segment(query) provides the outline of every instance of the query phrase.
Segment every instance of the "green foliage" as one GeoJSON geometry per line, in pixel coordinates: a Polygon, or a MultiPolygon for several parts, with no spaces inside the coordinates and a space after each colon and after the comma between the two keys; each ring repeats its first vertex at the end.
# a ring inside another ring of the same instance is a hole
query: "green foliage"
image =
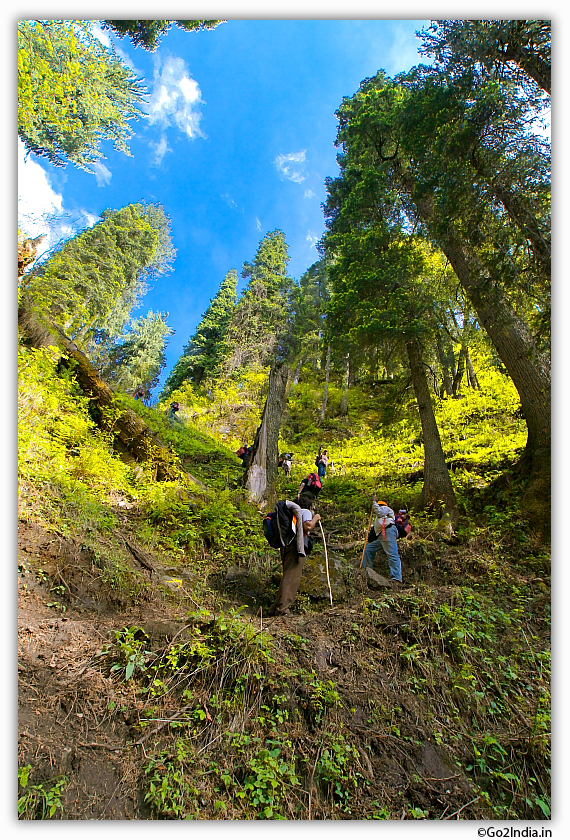
{"type": "Polygon", "coordinates": [[[200,790],[191,782],[194,757],[192,747],[185,739],[177,739],[174,745],[175,754],[162,752],[156,757],[150,760],[145,770],[147,789],[145,800],[149,805],[154,816],[158,819],[194,819],[199,813],[197,798],[200,790]]]}
{"type": "Polygon", "coordinates": [[[140,46],[152,52],[157,48],[163,35],[165,35],[175,22],[178,27],[188,31],[198,31],[214,29],[220,24],[227,22],[222,20],[179,20],[175,21],[163,20],[102,20],[103,29],[111,30],[121,38],[129,36],[136,47],[140,46]]]}
{"type": "Polygon", "coordinates": [[[350,804],[362,775],[358,771],[360,755],[358,749],[352,744],[348,743],[342,734],[327,734],[322,743],[327,745],[321,748],[316,766],[316,778],[325,788],[328,795],[342,806],[344,810],[350,813],[350,804]]]}
{"type": "Polygon", "coordinates": [[[69,240],[46,262],[38,266],[24,278],[22,285],[22,302],[42,315],[48,315],[84,348],[93,350],[96,356],[96,344],[120,336],[133,308],[146,289],[147,280],[167,270],[169,261],[173,255],[169,233],[169,222],[162,208],[138,203],[129,205],[119,210],[106,210],[98,223],[69,240]]]}
{"type": "Polygon", "coordinates": [[[122,495],[133,493],[132,469],[119,460],[111,451],[108,440],[96,427],[88,413],[89,399],[78,394],[72,379],[58,374],[58,364],[61,354],[54,347],[41,350],[19,349],[18,439],[21,511],[32,518],[42,516],[64,528],[70,520],[78,530],[96,521],[101,527],[110,527],[114,521],[110,502],[122,495]]]}
{"type": "Polygon", "coordinates": [[[68,161],[88,170],[102,155],[98,147],[102,139],[113,140],[115,147],[129,154],[127,142],[132,133],[128,122],[141,116],[140,106],[146,92],[133,72],[120,59],[113,49],[108,49],[92,34],[89,21],[57,20],[23,20],[18,23],[18,133],[29,151],[44,157],[57,166],[65,166],[68,161]]]}
{"type": "MultiPolygon", "coordinates": [[[[186,420],[186,427],[191,426],[228,446],[234,453],[243,442],[252,443],[261,418],[263,401],[267,393],[268,369],[254,366],[240,370],[238,379],[220,379],[209,384],[207,391],[203,388],[197,389],[188,381],[169,394],[168,399],[176,399],[182,406],[181,414],[186,420]]],[[[167,402],[161,402],[160,407],[166,410],[167,402]]],[[[238,460],[234,459],[233,464],[239,464],[238,460]]]]}
{"type": "Polygon", "coordinates": [[[175,390],[180,388],[187,382],[199,387],[203,380],[215,379],[220,374],[220,366],[226,354],[225,340],[228,324],[233,314],[236,303],[238,276],[237,271],[232,269],[227,274],[218,292],[203,316],[196,332],[185,347],[183,353],[167,379],[160,398],[165,399],[175,390]]]}
{"type": "Polygon", "coordinates": [[[247,774],[241,790],[236,793],[237,797],[243,799],[251,804],[260,819],[280,820],[289,818],[282,813],[285,805],[295,789],[300,787],[301,782],[296,773],[294,760],[288,759],[283,754],[283,747],[291,749],[291,741],[267,740],[267,746],[260,746],[247,763],[247,774]]]}
{"type": "Polygon", "coordinates": [[[454,74],[459,74],[467,68],[473,70],[474,61],[478,73],[494,78],[511,78],[519,85],[527,89],[529,95],[536,95],[536,91],[529,89],[531,79],[544,90],[550,91],[551,45],[551,28],[549,20],[438,20],[421,33],[422,45],[419,52],[434,56],[439,66],[454,74]]]}
{"type": "Polygon", "coordinates": [[[131,394],[141,385],[146,392],[157,385],[162,370],[166,364],[165,348],[168,338],[174,331],[167,325],[165,313],[154,313],[151,309],[146,316],[133,319],[125,336],[109,349],[107,365],[101,370],[101,376],[112,387],[131,394]]]}
{"type": "Polygon", "coordinates": [[[266,366],[289,353],[292,334],[293,280],[287,274],[289,259],[288,247],[283,231],[276,230],[268,233],[260,243],[254,261],[244,263],[242,274],[249,282],[238,302],[228,326],[226,335],[227,347],[226,370],[230,373],[247,366],[266,366]]]}
{"type": "Polygon", "coordinates": [[[46,781],[42,783],[30,784],[30,777],[32,773],[32,765],[28,764],[18,768],[18,780],[19,788],[22,792],[18,797],[18,818],[35,820],[54,819],[58,809],[63,817],[63,810],[62,797],[69,782],[67,777],[63,776],[55,780],[46,781]]]}

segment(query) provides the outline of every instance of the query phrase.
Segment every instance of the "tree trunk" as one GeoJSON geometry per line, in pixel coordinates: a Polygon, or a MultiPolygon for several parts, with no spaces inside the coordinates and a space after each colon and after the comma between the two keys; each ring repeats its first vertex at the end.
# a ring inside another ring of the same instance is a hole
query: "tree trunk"
{"type": "Polygon", "coordinates": [[[481,388],[469,351],[467,346],[466,353],[466,362],[470,387],[476,390],[481,390],[481,388]]]}
{"type": "Polygon", "coordinates": [[[418,403],[424,446],[424,483],[420,500],[420,507],[441,511],[454,530],[457,525],[459,514],[455,495],[447,467],[440,436],[431,401],[428,383],[422,359],[420,346],[417,337],[406,341],[406,347],[415,395],[418,403]]]}
{"type": "Polygon", "coordinates": [[[263,507],[274,504],[276,497],[275,487],[277,476],[279,452],[278,446],[281,424],[286,405],[286,392],[289,369],[284,363],[276,363],[271,370],[269,380],[269,389],[260,424],[253,444],[254,448],[246,478],[246,486],[250,500],[263,507]]]}
{"type": "Polygon", "coordinates": [[[516,43],[506,44],[501,53],[506,61],[513,61],[548,94],[551,94],[551,66],[537,55],[535,51],[516,43]]]}
{"type": "Polygon", "coordinates": [[[297,365],[294,376],[293,380],[293,384],[297,385],[298,383],[299,385],[300,378],[300,374],[302,366],[302,358],[300,358],[297,365]]]}
{"type": "Polygon", "coordinates": [[[467,349],[467,346],[464,342],[461,346],[460,352],[458,358],[457,367],[452,386],[452,396],[457,397],[459,392],[465,369],[465,357],[467,349]]]}
{"type": "Polygon", "coordinates": [[[203,489],[207,489],[205,484],[177,465],[178,459],[139,416],[129,408],[115,402],[115,393],[100,377],[95,368],[86,356],[65,334],[60,328],[53,324],[41,323],[27,311],[19,310],[19,325],[23,330],[30,346],[39,347],[54,345],[62,348],[72,362],[75,376],[83,392],[91,398],[91,405],[97,409],[97,422],[101,428],[112,433],[119,442],[119,446],[125,448],[137,461],[151,461],[155,467],[157,480],[179,480],[183,474],[188,476],[203,489]]]}
{"type": "MultiPolygon", "coordinates": [[[[494,281],[469,244],[464,240],[451,222],[446,228],[445,234],[437,235],[434,229],[435,238],[454,270],[474,308],[479,322],[485,329],[518,392],[528,431],[528,436],[521,467],[528,473],[529,482],[522,500],[527,514],[534,519],[549,516],[551,469],[550,461],[551,423],[550,367],[546,357],[537,348],[532,335],[525,322],[516,314],[500,284],[494,281]]],[[[419,213],[428,227],[434,227],[437,221],[432,199],[427,197],[414,198],[419,213]]],[[[410,189],[409,179],[405,175],[406,189],[410,189]]]]}
{"type": "Polygon", "coordinates": [[[436,336],[438,357],[442,372],[442,386],[440,396],[443,397],[444,395],[451,396],[453,392],[453,382],[451,377],[449,368],[448,357],[444,349],[440,332],[438,329],[436,336]]]}
{"type": "Polygon", "coordinates": [[[322,421],[324,421],[325,417],[328,400],[330,369],[331,349],[330,342],[327,347],[326,363],[325,368],[325,382],[324,387],[323,400],[320,415],[322,421]]]}
{"type": "Polygon", "coordinates": [[[340,416],[348,416],[348,396],[350,381],[350,353],[347,353],[346,360],[346,367],[344,380],[343,385],[343,390],[340,407],[340,416]]]}

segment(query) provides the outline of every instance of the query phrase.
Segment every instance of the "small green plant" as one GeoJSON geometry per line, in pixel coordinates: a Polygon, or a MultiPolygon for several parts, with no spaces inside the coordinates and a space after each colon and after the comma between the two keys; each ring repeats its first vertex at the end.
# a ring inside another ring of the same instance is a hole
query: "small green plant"
{"type": "Polygon", "coordinates": [[[264,747],[260,748],[255,756],[249,760],[249,772],[243,785],[243,789],[237,793],[237,797],[247,799],[258,811],[259,818],[273,820],[288,819],[281,812],[291,790],[301,785],[296,773],[294,763],[283,754],[283,746],[291,748],[290,742],[283,743],[267,740],[270,748],[264,747]]]}
{"type": "Polygon", "coordinates": [[[53,819],[58,810],[63,814],[62,796],[69,782],[68,778],[64,776],[50,782],[39,783],[31,785],[30,778],[33,767],[29,764],[18,769],[18,778],[19,788],[25,791],[18,798],[18,814],[20,819],[40,820],[53,819]]]}
{"type": "Polygon", "coordinates": [[[340,704],[341,700],[339,693],[334,686],[334,682],[330,680],[321,682],[316,673],[312,670],[310,679],[308,683],[310,694],[310,703],[316,724],[320,724],[324,719],[328,710],[340,704]]]}
{"type": "Polygon", "coordinates": [[[198,815],[198,804],[196,799],[199,795],[199,791],[193,783],[194,771],[192,764],[193,754],[188,742],[178,738],[175,745],[176,753],[174,755],[163,752],[150,761],[145,771],[147,777],[148,789],[145,795],[145,799],[155,816],[159,819],[191,819],[198,815]]]}
{"type": "MultiPolygon", "coordinates": [[[[115,633],[116,640],[114,653],[116,659],[111,666],[111,672],[124,672],[125,681],[131,679],[137,670],[142,672],[146,670],[151,652],[147,648],[150,640],[143,628],[138,626],[125,627],[115,633]]],[[[106,645],[101,654],[106,655],[111,652],[111,646],[106,645]]]]}
{"type": "Polygon", "coordinates": [[[343,735],[335,734],[327,737],[327,746],[321,750],[316,767],[316,778],[325,788],[335,801],[341,804],[344,810],[349,811],[349,804],[358,785],[358,780],[363,776],[357,771],[359,755],[358,749],[353,745],[347,742],[343,735]]]}

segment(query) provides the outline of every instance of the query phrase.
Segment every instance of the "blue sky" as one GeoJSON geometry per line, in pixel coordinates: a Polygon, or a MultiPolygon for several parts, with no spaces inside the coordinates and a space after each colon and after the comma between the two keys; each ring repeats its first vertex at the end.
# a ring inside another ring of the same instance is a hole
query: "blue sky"
{"type": "Polygon", "coordinates": [[[160,278],[143,299],[140,311],[169,311],[169,324],[176,331],[167,348],[167,366],[161,379],[161,385],[178,358],[227,272],[253,258],[262,237],[273,229],[283,229],[290,249],[290,274],[297,279],[319,257],[314,245],[323,232],[324,179],[337,173],[335,141],[337,123],[334,113],[344,97],[353,95],[362,80],[383,68],[390,76],[419,62],[415,32],[430,22],[422,20],[230,20],[211,32],[189,33],[173,27],[153,54],[133,46],[129,39],[112,39],[127,63],[144,79],[149,93],[146,119],[132,122],[131,157],[115,150],[109,141],[101,146],[104,156],[93,175],[70,165],[60,169],[32,155],[23,164],[22,148],[19,155],[19,208],[22,225],[35,235],[46,223],[32,221],[50,209],[51,243],[95,221],[106,207],[116,208],[141,200],[159,202],[171,218],[173,241],[177,252],[174,271],[160,278]]]}

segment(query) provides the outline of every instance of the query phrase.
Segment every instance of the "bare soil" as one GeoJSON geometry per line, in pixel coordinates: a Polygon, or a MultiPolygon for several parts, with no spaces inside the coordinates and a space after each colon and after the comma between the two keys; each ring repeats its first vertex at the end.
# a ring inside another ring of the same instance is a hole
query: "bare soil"
{"type": "MultiPolygon", "coordinates": [[[[33,783],[48,781],[63,773],[69,780],[63,799],[63,820],[141,820],[153,818],[144,801],[146,755],[139,722],[141,704],[131,684],[104,674],[98,654],[122,626],[143,625],[156,649],[168,643],[182,627],[179,606],[151,583],[160,578],[160,571],[142,570],[152,586],[138,604],[128,603],[102,583],[95,554],[77,542],[27,522],[19,522],[19,601],[18,624],[19,648],[19,765],[31,764],[34,769],[33,783]],[[60,581],[68,592],[64,599],[54,589],[60,581]]],[[[379,625],[363,640],[356,622],[364,597],[374,597],[358,573],[344,603],[330,607],[325,601],[317,610],[266,621],[257,605],[264,600],[264,591],[247,580],[248,598],[240,591],[239,575],[218,581],[230,604],[249,603],[249,619],[273,637],[276,651],[294,655],[301,666],[312,669],[323,679],[333,679],[342,698],[346,724],[362,756],[362,770],[369,783],[366,796],[360,797],[360,814],[315,817],[323,819],[365,819],[378,803],[390,803],[391,810],[404,816],[410,801],[437,819],[485,819],[492,815],[457,762],[457,755],[437,740],[425,721],[427,710],[421,695],[400,691],[395,654],[403,619],[397,612],[386,610],[379,625]],[[372,696],[387,707],[399,709],[399,738],[370,724],[367,700],[372,696]],[[365,653],[372,648],[382,652],[382,666],[370,671],[365,653]],[[303,645],[291,645],[291,637],[302,638],[303,645]]],[[[411,580],[421,572],[424,579],[437,579],[445,589],[445,562],[437,569],[427,567],[425,555],[410,551],[405,563],[411,580]]],[[[298,687],[293,700],[302,711],[304,700],[302,687],[298,687]]],[[[204,800],[203,819],[219,819],[204,800]]],[[[311,737],[309,721],[302,737],[311,737]]]]}

